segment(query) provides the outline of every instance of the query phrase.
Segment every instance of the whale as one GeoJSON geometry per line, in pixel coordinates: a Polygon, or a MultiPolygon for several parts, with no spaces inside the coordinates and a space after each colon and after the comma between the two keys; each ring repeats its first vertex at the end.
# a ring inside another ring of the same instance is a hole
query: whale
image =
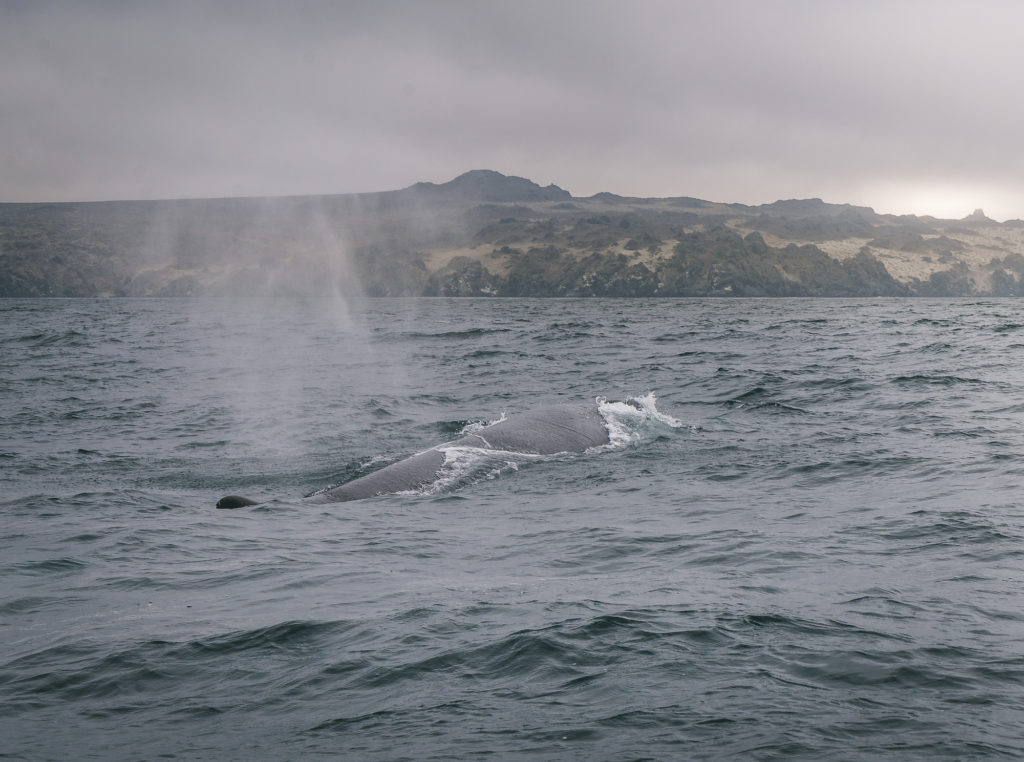
{"type": "MultiPolygon", "coordinates": [[[[302,498],[301,502],[319,504],[349,501],[420,489],[437,480],[445,463],[447,450],[457,448],[472,448],[529,455],[551,455],[559,453],[580,453],[589,449],[609,444],[609,429],[596,403],[584,404],[566,404],[539,408],[504,419],[453,441],[442,443],[366,475],[327,490],[302,498]]],[[[256,505],[260,502],[238,495],[229,495],[219,499],[216,508],[232,509],[256,505]]]]}

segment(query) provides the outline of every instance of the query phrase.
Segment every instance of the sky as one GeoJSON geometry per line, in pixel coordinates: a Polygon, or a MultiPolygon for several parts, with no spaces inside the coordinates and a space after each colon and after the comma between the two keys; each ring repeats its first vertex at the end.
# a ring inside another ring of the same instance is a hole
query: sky
{"type": "Polygon", "coordinates": [[[580,197],[603,191],[635,196],[683,196],[750,204],[810,197],[874,207],[878,212],[960,218],[981,207],[993,219],[1024,218],[1024,42],[1024,3],[1013,0],[699,0],[595,0],[241,1],[0,0],[0,202],[293,195],[391,190],[422,181],[444,182],[470,169],[490,169],[561,187],[580,197]]]}

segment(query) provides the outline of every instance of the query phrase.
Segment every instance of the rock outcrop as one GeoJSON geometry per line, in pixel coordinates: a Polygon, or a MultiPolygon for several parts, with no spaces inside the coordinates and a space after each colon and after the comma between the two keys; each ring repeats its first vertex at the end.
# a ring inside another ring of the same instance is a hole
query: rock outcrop
{"type": "Polygon", "coordinates": [[[399,191],[333,196],[46,204],[0,204],[0,296],[200,296],[360,294],[376,296],[895,296],[1024,295],[1024,223],[991,221],[980,209],[960,220],[878,214],[868,207],[794,199],[754,207],[688,198],[630,198],[608,193],[577,199],[561,188],[478,169],[441,184],[423,182],[399,191]]]}

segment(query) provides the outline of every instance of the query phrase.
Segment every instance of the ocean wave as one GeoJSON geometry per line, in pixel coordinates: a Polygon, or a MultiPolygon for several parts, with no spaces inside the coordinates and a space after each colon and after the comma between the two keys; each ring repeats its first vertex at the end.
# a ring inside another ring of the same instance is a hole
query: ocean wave
{"type": "Polygon", "coordinates": [[[443,330],[435,332],[425,331],[412,331],[397,333],[387,333],[386,340],[403,342],[439,339],[448,341],[462,339],[467,339],[512,332],[507,328],[468,328],[457,330],[443,330]]]}
{"type": "Polygon", "coordinates": [[[62,331],[48,332],[35,332],[17,337],[14,340],[20,343],[28,344],[34,347],[78,347],[87,345],[89,337],[87,333],[71,329],[62,331]]]}
{"type": "Polygon", "coordinates": [[[964,377],[951,374],[914,374],[912,375],[900,375],[891,379],[891,383],[898,385],[944,386],[949,387],[960,385],[985,385],[991,383],[981,379],[964,377]]]}
{"type": "Polygon", "coordinates": [[[77,558],[67,557],[61,557],[36,561],[27,561],[0,568],[0,574],[37,575],[43,576],[56,575],[66,575],[78,573],[86,567],[86,562],[77,558]]]}
{"type": "Polygon", "coordinates": [[[1021,756],[1024,523],[1018,489],[1024,475],[1023,392],[1015,358],[1024,334],[1016,301],[909,300],[373,301],[359,304],[362,340],[284,299],[268,310],[218,300],[51,300],[2,322],[0,532],[0,737],[5,755],[20,759],[184,758],[547,759],[715,758],[960,759],[1021,756]],[[452,450],[447,483],[409,498],[326,505],[281,501],[248,511],[213,512],[210,498],[240,489],[262,498],[363,475],[400,455],[475,431],[507,409],[510,416],[550,400],[589,400],[597,394],[612,442],[589,452],[534,456],[452,450]]]}

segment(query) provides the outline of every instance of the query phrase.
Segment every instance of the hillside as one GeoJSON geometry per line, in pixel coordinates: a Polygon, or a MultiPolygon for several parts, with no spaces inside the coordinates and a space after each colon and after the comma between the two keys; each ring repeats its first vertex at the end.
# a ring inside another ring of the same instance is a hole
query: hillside
{"type": "Polygon", "coordinates": [[[996,223],[979,211],[960,220],[876,214],[871,208],[809,200],[786,200],[760,206],[717,203],[691,198],[629,198],[606,193],[580,199],[553,185],[542,187],[526,179],[478,169],[442,184],[419,183],[403,190],[356,195],[46,204],[0,204],[0,296],[198,296],[356,294],[482,296],[943,296],[1024,294],[1024,221],[996,223]]]}

